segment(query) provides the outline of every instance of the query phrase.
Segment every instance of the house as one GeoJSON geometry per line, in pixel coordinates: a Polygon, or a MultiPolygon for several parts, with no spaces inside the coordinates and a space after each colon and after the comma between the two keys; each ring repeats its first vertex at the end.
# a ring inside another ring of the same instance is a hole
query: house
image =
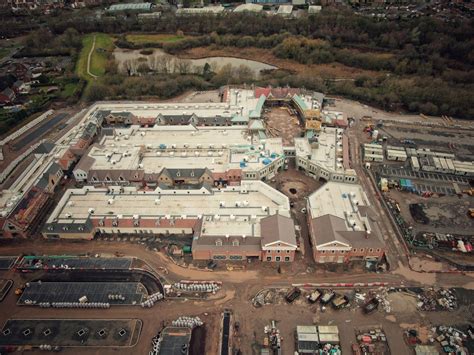
{"type": "Polygon", "coordinates": [[[25,238],[36,232],[40,222],[47,212],[52,202],[49,194],[34,186],[22,197],[10,214],[5,219],[2,227],[3,231],[3,236],[11,238],[14,237],[21,237],[25,238]]]}
{"type": "Polygon", "coordinates": [[[74,154],[68,149],[60,158],[58,161],[58,163],[64,171],[69,171],[73,165],[73,164],[77,162],[78,159],[76,155],[74,154]]]}
{"type": "Polygon", "coordinates": [[[292,219],[288,217],[277,214],[264,218],[260,221],[261,231],[261,237],[262,259],[264,261],[273,262],[293,262],[297,248],[295,231],[295,227],[292,219]]]}
{"type": "Polygon", "coordinates": [[[28,94],[31,89],[30,85],[26,84],[22,81],[20,80],[18,80],[13,84],[12,89],[17,95],[20,94],[28,94]]]}
{"type": "Polygon", "coordinates": [[[53,193],[56,187],[59,183],[64,175],[63,171],[60,165],[56,163],[52,163],[50,167],[45,171],[39,180],[36,184],[37,188],[47,193],[53,193]]]}
{"type": "Polygon", "coordinates": [[[0,92],[0,105],[6,105],[11,104],[15,101],[16,97],[16,96],[15,92],[11,89],[9,88],[7,88],[0,92]]]}

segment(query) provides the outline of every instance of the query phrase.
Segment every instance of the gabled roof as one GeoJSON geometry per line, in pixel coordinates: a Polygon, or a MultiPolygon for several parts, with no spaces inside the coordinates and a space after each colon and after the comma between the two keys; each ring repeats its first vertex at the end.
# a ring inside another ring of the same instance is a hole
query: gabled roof
{"type": "Polygon", "coordinates": [[[249,122],[249,129],[254,130],[264,130],[265,128],[263,124],[262,120],[258,119],[257,120],[253,120],[249,122]]]}
{"type": "Polygon", "coordinates": [[[3,95],[9,98],[10,99],[14,98],[15,96],[15,95],[14,91],[9,88],[4,89],[1,93],[3,95]]]}
{"type": "Polygon", "coordinates": [[[236,122],[243,122],[247,123],[249,120],[249,118],[245,116],[238,115],[234,115],[231,120],[231,122],[235,123],[236,122]]]}
{"type": "Polygon", "coordinates": [[[79,170],[79,169],[84,171],[87,172],[88,172],[93,165],[95,161],[95,159],[86,154],[80,159],[80,160],[74,169],[74,171],[79,170]]]}
{"type": "Polygon", "coordinates": [[[71,223],[51,223],[47,224],[43,227],[43,231],[49,233],[90,233],[93,229],[93,225],[90,219],[88,219],[83,223],[74,223],[74,220],[71,220],[71,223]]]}
{"type": "Polygon", "coordinates": [[[350,242],[339,232],[347,232],[347,226],[345,220],[336,216],[328,214],[313,219],[312,228],[313,235],[317,246],[321,246],[335,242],[341,243],[349,247],[351,246],[350,242]]]}
{"type": "Polygon", "coordinates": [[[261,238],[262,246],[270,246],[276,243],[282,243],[286,244],[295,248],[297,247],[294,223],[292,219],[278,214],[276,214],[271,216],[263,218],[260,222],[261,230],[261,238]]]}
{"type": "Polygon", "coordinates": [[[299,106],[301,110],[307,110],[308,108],[306,104],[303,99],[299,96],[298,95],[294,95],[293,97],[293,101],[299,106]]]}
{"type": "Polygon", "coordinates": [[[329,247],[334,243],[349,247],[360,247],[383,248],[384,246],[382,242],[378,236],[378,232],[374,229],[370,235],[365,231],[356,231],[349,229],[344,219],[333,215],[328,214],[323,216],[312,219],[312,232],[316,246],[317,247],[329,247]]]}
{"type": "Polygon", "coordinates": [[[51,152],[55,146],[55,144],[51,142],[44,142],[40,144],[39,144],[37,148],[32,152],[35,154],[47,154],[51,152]]]}
{"type": "Polygon", "coordinates": [[[260,118],[263,107],[264,104],[266,100],[266,96],[265,95],[261,95],[258,100],[256,105],[255,109],[250,112],[250,118],[260,118]]]}
{"type": "MultiPolygon", "coordinates": [[[[163,174],[167,174],[170,178],[174,179],[179,178],[199,178],[208,170],[204,168],[196,169],[171,169],[163,168],[162,173],[163,174]]],[[[209,174],[211,174],[210,171],[209,174]]]]}
{"type": "Polygon", "coordinates": [[[49,174],[55,174],[59,171],[62,170],[60,166],[56,163],[54,161],[50,166],[45,172],[45,174],[51,175],[49,174]]]}

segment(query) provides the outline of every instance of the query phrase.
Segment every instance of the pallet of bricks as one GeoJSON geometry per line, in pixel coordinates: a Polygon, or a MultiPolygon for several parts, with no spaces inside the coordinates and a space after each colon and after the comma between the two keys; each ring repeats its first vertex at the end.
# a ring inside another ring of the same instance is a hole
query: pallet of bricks
{"type": "Polygon", "coordinates": [[[355,331],[356,335],[357,343],[352,345],[352,350],[354,355],[368,354],[385,355],[389,355],[390,351],[385,333],[380,325],[361,328],[357,328],[355,331]]]}

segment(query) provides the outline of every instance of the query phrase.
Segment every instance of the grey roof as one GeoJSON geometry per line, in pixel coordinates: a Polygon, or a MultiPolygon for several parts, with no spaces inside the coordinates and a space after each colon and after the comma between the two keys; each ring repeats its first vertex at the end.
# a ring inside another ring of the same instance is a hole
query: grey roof
{"type": "Polygon", "coordinates": [[[103,118],[102,119],[109,115],[112,112],[109,110],[99,110],[95,113],[95,117],[99,118],[103,118]]]}
{"type": "Polygon", "coordinates": [[[5,89],[0,93],[6,96],[11,99],[15,97],[15,95],[14,91],[9,88],[7,88],[5,89]]]}
{"type": "Polygon", "coordinates": [[[74,170],[76,170],[80,169],[86,172],[88,172],[93,165],[95,161],[95,159],[91,157],[87,154],[85,154],[80,160],[77,164],[74,170]]]}
{"type": "Polygon", "coordinates": [[[312,96],[313,100],[315,100],[319,102],[319,103],[321,107],[325,96],[323,93],[315,92],[314,92],[312,96]]]}
{"type": "Polygon", "coordinates": [[[133,117],[133,115],[132,113],[127,111],[113,112],[109,111],[107,115],[107,116],[110,115],[114,117],[120,117],[129,118],[133,117]]]}
{"type": "Polygon", "coordinates": [[[84,130],[82,135],[81,138],[87,139],[91,138],[95,135],[97,131],[97,127],[95,123],[91,122],[90,121],[84,130]]]}
{"type": "Polygon", "coordinates": [[[297,246],[296,240],[295,229],[293,221],[291,218],[277,214],[267,217],[263,218],[260,222],[261,229],[262,245],[264,246],[276,242],[281,242],[292,245],[297,246]]]}
{"type": "Polygon", "coordinates": [[[54,161],[46,171],[45,174],[54,174],[63,169],[56,163],[54,161]]]}
{"type": "Polygon", "coordinates": [[[32,152],[35,154],[47,154],[51,152],[55,146],[55,144],[51,142],[43,142],[32,152]]]}
{"type": "Polygon", "coordinates": [[[93,225],[90,219],[88,219],[83,223],[74,223],[74,219],[71,219],[71,223],[58,223],[54,222],[45,224],[44,229],[43,227],[43,232],[50,233],[62,233],[60,234],[69,233],[90,233],[93,229],[93,225]]]}
{"type": "Polygon", "coordinates": [[[230,236],[228,239],[224,236],[201,236],[193,238],[192,247],[193,250],[212,250],[215,252],[230,253],[234,252],[238,255],[242,252],[260,253],[261,249],[261,238],[252,237],[248,237],[244,238],[241,236],[230,236]],[[222,246],[217,246],[216,242],[219,238],[222,242],[222,246]],[[233,246],[233,241],[239,241],[239,246],[233,246]]]}
{"type": "Polygon", "coordinates": [[[48,180],[49,182],[48,175],[44,174],[43,174],[39,181],[37,182],[35,186],[40,189],[44,190],[48,185],[48,180]]]}
{"type": "Polygon", "coordinates": [[[333,242],[338,242],[346,244],[352,247],[383,247],[383,243],[373,229],[369,238],[365,231],[355,231],[351,229],[348,229],[345,219],[328,214],[312,219],[312,233],[316,245],[318,246],[333,242]]]}
{"type": "Polygon", "coordinates": [[[126,3],[114,4],[109,7],[108,11],[128,11],[126,10],[133,11],[148,11],[152,8],[152,4],[151,3],[147,3],[143,2],[145,3],[126,3]]]}
{"type": "Polygon", "coordinates": [[[199,178],[205,173],[207,169],[203,168],[195,169],[171,169],[163,168],[162,172],[160,173],[169,175],[170,177],[174,179],[181,178],[194,178],[198,179],[199,178]]]}
{"type": "Polygon", "coordinates": [[[200,125],[223,125],[231,122],[231,119],[228,117],[217,116],[207,117],[199,117],[195,114],[168,115],[164,115],[160,114],[157,118],[162,118],[167,125],[174,125],[185,124],[196,123],[200,125]]]}
{"type": "Polygon", "coordinates": [[[35,186],[39,188],[44,190],[48,185],[49,183],[49,177],[51,174],[53,175],[57,174],[57,172],[62,170],[62,169],[58,164],[53,162],[49,168],[43,173],[40,179],[36,184],[35,186]]]}

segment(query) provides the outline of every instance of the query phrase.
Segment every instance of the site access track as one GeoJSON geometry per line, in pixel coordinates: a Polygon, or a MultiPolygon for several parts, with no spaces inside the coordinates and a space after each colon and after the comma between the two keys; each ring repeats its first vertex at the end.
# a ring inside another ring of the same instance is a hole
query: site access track
{"type": "Polygon", "coordinates": [[[25,240],[0,246],[0,254],[9,256],[25,254],[48,255],[75,255],[87,253],[113,257],[114,252],[124,253],[124,256],[134,257],[145,262],[153,273],[162,276],[170,282],[174,282],[182,280],[209,280],[222,281],[226,285],[232,287],[243,283],[247,286],[274,287],[288,287],[295,284],[305,285],[316,284],[343,284],[347,287],[361,287],[371,282],[375,288],[381,285],[397,287],[402,286],[423,286],[462,287],[474,289],[474,273],[419,273],[401,265],[396,269],[386,273],[352,272],[328,272],[316,269],[312,272],[300,272],[292,270],[296,264],[283,265],[281,274],[278,273],[276,265],[261,263],[248,264],[245,270],[224,271],[209,271],[192,267],[187,268],[177,265],[167,256],[162,253],[146,249],[143,245],[126,243],[95,241],[74,242],[62,241],[46,241],[42,240],[30,241],[25,240]]]}

